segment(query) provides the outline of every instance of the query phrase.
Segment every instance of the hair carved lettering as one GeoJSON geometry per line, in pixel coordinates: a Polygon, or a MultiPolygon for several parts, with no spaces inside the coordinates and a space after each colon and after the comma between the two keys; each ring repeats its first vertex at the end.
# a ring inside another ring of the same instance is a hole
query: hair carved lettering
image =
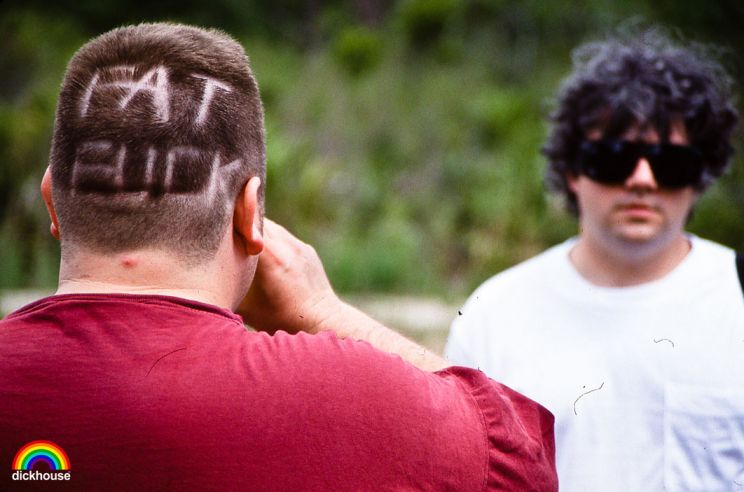
{"type": "Polygon", "coordinates": [[[202,75],[192,74],[192,76],[201,79],[205,81],[203,94],[195,122],[196,125],[202,125],[207,119],[211,100],[214,96],[216,88],[230,93],[232,90],[230,86],[213,78],[202,75]]]}
{"type": "MultiPolygon", "coordinates": [[[[149,69],[139,76],[137,67],[129,65],[119,65],[97,70],[93,75],[83,93],[80,103],[80,117],[86,117],[91,109],[95,94],[99,91],[114,88],[122,92],[118,102],[119,109],[127,110],[134,98],[140,94],[147,94],[154,111],[156,121],[164,123],[169,121],[171,114],[171,88],[169,71],[165,66],[159,66],[149,69]]],[[[194,101],[196,117],[193,123],[197,126],[203,125],[208,119],[210,106],[217,92],[232,92],[231,86],[224,82],[208,76],[192,72],[190,76],[204,81],[198,101],[194,101]]]]}
{"type": "MultiPolygon", "coordinates": [[[[214,200],[223,185],[220,173],[242,162],[238,158],[226,163],[218,150],[206,148],[202,145],[157,145],[144,133],[133,141],[126,137],[85,141],[76,146],[75,158],[70,175],[70,186],[73,192],[128,193],[142,193],[146,196],[155,196],[167,193],[204,193],[207,200],[214,200]]],[[[174,76],[174,72],[162,65],[151,68],[123,64],[97,69],[82,93],[79,104],[79,116],[93,123],[103,115],[122,113],[122,118],[126,118],[128,110],[132,112],[134,121],[145,122],[150,118],[153,123],[179,126],[184,121],[198,132],[206,131],[205,126],[209,121],[210,109],[220,95],[233,92],[233,88],[228,84],[215,78],[198,73],[190,73],[184,78],[174,76]]]]}
{"type": "Polygon", "coordinates": [[[96,72],[86,88],[81,104],[81,116],[85,117],[90,107],[92,98],[96,90],[108,87],[124,89],[124,95],[119,101],[120,109],[126,109],[135,96],[142,92],[150,94],[157,119],[162,122],[167,122],[170,117],[170,100],[168,74],[168,70],[161,66],[150,69],[137,79],[135,67],[124,65],[107,68],[96,72]]]}
{"type": "Polygon", "coordinates": [[[266,155],[262,106],[254,77],[242,45],[221,32],[173,24],[143,24],[119,28],[98,37],[79,50],[69,63],[60,92],[50,158],[55,207],[68,244],[105,252],[145,248],[168,249],[190,263],[212,257],[220,243],[225,228],[230,222],[234,200],[251,176],[264,177],[266,155]]]}
{"type": "Polygon", "coordinates": [[[214,200],[223,185],[222,174],[241,164],[241,159],[236,159],[224,165],[219,151],[208,151],[192,146],[178,146],[168,149],[160,149],[154,146],[144,148],[129,148],[125,145],[105,140],[82,142],[77,148],[76,155],[71,174],[71,187],[74,192],[123,193],[143,193],[143,196],[155,196],[167,193],[180,193],[203,194],[208,201],[214,200]]]}

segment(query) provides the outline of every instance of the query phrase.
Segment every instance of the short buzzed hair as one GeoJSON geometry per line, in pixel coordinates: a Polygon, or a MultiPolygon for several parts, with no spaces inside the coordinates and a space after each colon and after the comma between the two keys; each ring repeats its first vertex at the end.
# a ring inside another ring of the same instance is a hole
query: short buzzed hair
{"type": "Polygon", "coordinates": [[[578,215],[577,198],[568,185],[567,176],[575,166],[580,145],[591,129],[600,129],[604,137],[617,138],[634,126],[656,129],[662,140],[666,140],[673,120],[678,117],[684,123],[690,145],[695,146],[702,152],[705,165],[702,180],[694,187],[700,192],[726,171],[733,152],[731,138],[738,120],[738,113],[733,104],[732,79],[717,59],[712,46],[676,42],[662,29],[658,27],[644,30],[631,29],[605,41],[589,43],[579,47],[573,53],[574,71],[564,82],[558,97],[557,108],[551,116],[552,128],[543,152],[548,159],[546,182],[550,190],[564,195],[568,211],[578,215]]]}
{"type": "Polygon", "coordinates": [[[258,88],[242,46],[223,32],[173,24],[145,24],[114,29],[88,42],[72,57],[63,81],[58,102],[50,160],[54,202],[59,221],[63,252],[67,244],[101,253],[112,253],[138,249],[166,249],[191,265],[212,258],[229,223],[236,196],[251,176],[265,177],[265,151],[263,113],[258,88]]]}

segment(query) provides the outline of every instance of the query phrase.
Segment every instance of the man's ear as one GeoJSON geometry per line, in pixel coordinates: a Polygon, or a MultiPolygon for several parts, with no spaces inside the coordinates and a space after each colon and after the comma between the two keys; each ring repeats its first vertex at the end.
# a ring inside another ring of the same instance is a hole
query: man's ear
{"type": "Polygon", "coordinates": [[[577,183],[579,178],[576,174],[575,176],[572,172],[566,172],[565,177],[568,188],[572,193],[576,194],[577,183]]]}
{"type": "Polygon", "coordinates": [[[60,239],[59,226],[58,220],[52,199],[52,180],[50,167],[47,167],[41,182],[41,194],[49,214],[51,220],[50,231],[51,235],[58,240],[60,239]]]}
{"type": "Polygon", "coordinates": [[[247,254],[252,255],[257,255],[263,250],[264,246],[263,238],[261,228],[261,209],[258,196],[261,180],[257,177],[252,177],[243,188],[237,197],[235,207],[233,218],[234,237],[242,244],[247,254]]]}

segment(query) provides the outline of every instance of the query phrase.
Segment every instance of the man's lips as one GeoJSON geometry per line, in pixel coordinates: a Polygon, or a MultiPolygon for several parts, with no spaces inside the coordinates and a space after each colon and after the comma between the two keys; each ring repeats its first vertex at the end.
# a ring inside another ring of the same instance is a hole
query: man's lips
{"type": "Polygon", "coordinates": [[[647,218],[659,214],[660,212],[658,208],[647,203],[641,202],[630,202],[621,204],[616,207],[617,211],[624,214],[629,215],[635,218],[647,218]]]}

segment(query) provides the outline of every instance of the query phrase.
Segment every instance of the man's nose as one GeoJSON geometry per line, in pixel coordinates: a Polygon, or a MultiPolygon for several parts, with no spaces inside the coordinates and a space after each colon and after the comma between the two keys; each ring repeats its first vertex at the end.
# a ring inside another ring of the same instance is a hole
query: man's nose
{"type": "Polygon", "coordinates": [[[626,180],[624,184],[626,188],[638,189],[640,188],[648,190],[654,190],[658,189],[658,185],[652,171],[650,164],[646,158],[640,158],[633,172],[626,180]]]}

